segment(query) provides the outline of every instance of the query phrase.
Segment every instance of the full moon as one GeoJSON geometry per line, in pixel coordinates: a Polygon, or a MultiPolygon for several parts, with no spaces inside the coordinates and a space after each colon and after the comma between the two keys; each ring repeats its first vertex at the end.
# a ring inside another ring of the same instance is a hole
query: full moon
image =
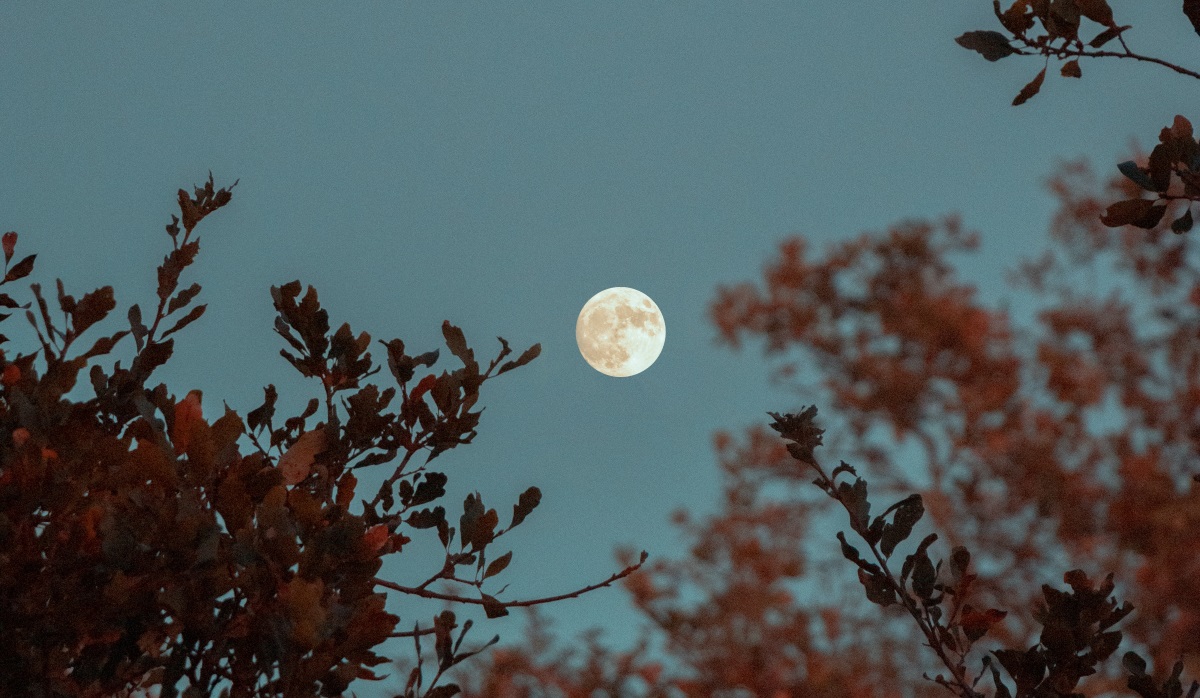
{"type": "Polygon", "coordinates": [[[627,377],[640,373],[654,363],[664,347],[666,333],[663,315],[652,299],[635,289],[624,287],[613,287],[597,293],[585,304],[578,317],[576,328],[576,340],[583,358],[596,370],[613,377],[627,377]]]}

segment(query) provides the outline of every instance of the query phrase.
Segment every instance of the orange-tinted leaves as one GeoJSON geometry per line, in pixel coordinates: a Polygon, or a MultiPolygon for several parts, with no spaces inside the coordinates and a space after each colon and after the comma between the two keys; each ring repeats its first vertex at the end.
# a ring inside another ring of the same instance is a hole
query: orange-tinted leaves
{"type": "Polygon", "coordinates": [[[510,550],[489,563],[484,574],[484,579],[492,577],[503,571],[511,561],[512,553],[510,550]]]}
{"type": "Polygon", "coordinates": [[[986,634],[990,628],[1005,617],[1008,613],[996,609],[978,610],[968,604],[963,607],[960,618],[960,624],[965,634],[971,642],[975,642],[986,634]]]}
{"type": "Polygon", "coordinates": [[[377,553],[387,541],[389,537],[387,525],[383,524],[377,524],[367,529],[363,538],[364,544],[367,550],[372,553],[377,553]]]}
{"type": "Polygon", "coordinates": [[[1000,21],[1009,31],[1016,35],[1020,35],[1034,26],[1034,13],[1030,11],[1030,5],[1029,0],[1016,0],[1008,9],[1000,14],[1000,21]]]}
{"type": "Polygon", "coordinates": [[[336,500],[336,504],[343,507],[349,507],[353,499],[355,490],[357,483],[357,479],[351,472],[346,472],[339,478],[336,500]]]}
{"type": "Polygon", "coordinates": [[[1037,75],[1037,76],[1022,88],[1012,102],[1012,106],[1018,106],[1024,103],[1039,92],[1045,77],[1046,68],[1043,68],[1037,75]]]}
{"type": "Polygon", "coordinates": [[[295,485],[307,478],[317,455],[326,449],[326,432],[323,428],[303,433],[279,460],[278,467],[283,476],[285,484],[295,485]]]}
{"type": "Polygon", "coordinates": [[[1019,52],[1009,44],[1007,37],[996,31],[971,31],[963,34],[955,39],[956,43],[963,47],[977,52],[989,61],[996,61],[1019,52]]]}
{"type": "Polygon", "coordinates": [[[419,381],[410,394],[409,400],[415,402],[421,399],[427,393],[434,388],[437,383],[437,377],[430,373],[419,381]]]}
{"type": "Polygon", "coordinates": [[[1065,77],[1080,78],[1081,76],[1081,71],[1077,59],[1073,59],[1062,64],[1061,75],[1065,77]]]}
{"type": "Polygon", "coordinates": [[[175,447],[176,456],[187,451],[193,428],[193,424],[203,420],[201,405],[202,391],[193,390],[188,393],[186,397],[175,405],[173,422],[170,435],[171,440],[175,447]]]}

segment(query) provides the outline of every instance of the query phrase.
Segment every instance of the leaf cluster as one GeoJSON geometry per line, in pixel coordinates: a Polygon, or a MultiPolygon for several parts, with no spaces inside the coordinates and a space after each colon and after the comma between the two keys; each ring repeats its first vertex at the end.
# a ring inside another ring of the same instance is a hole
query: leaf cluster
{"type": "MultiPolygon", "coordinates": [[[[179,397],[147,380],[172,357],[176,333],[203,316],[199,283],[180,288],[180,278],[199,252],[198,224],[231,201],[231,187],[216,189],[211,174],[206,185],[178,193],[179,212],[166,227],[173,246],[157,270],[157,299],[152,316],[135,303],[126,314],[128,328],[99,338],[84,352],[71,351],[76,341],[117,307],[109,286],[74,298],[58,280],[58,322],[37,284],[32,284],[33,301],[22,305],[0,292],[0,306],[23,309],[37,335],[40,351],[14,355],[0,349],[0,628],[0,686],[23,686],[30,696],[128,695],[157,686],[160,696],[339,696],[356,679],[378,680],[373,668],[387,661],[374,650],[389,637],[411,636],[416,645],[432,634],[441,672],[474,653],[458,653],[470,620],[451,647],[454,613],[445,610],[426,630],[395,633],[399,618],[385,610],[386,590],[483,606],[489,618],[506,614],[508,605],[530,605],[578,595],[630,574],[638,564],[599,584],[551,599],[504,601],[482,591],[482,582],[503,573],[513,553],[489,556],[489,545],[528,517],[541,500],[535,486],[521,494],[508,527],[499,529],[496,510],[485,508],[478,493],[468,496],[458,526],[460,550],[450,552],[454,532],[437,501],[444,496],[447,475],[426,468],[438,455],[474,439],[482,408],[476,408],[484,382],[533,361],[541,349],[535,344],[514,359],[504,338],[497,356],[482,367],[458,326],[443,323],[445,343],[461,368],[417,376],[438,362],[438,350],[410,356],[399,338],[383,342],[394,386],[382,388],[365,380],[380,371],[371,358],[369,334],[332,326],[311,285],[302,296],[299,280],[271,288],[277,331],[288,345],[280,354],[304,376],[319,381],[323,397],[313,398],[299,415],[276,419],[277,389],[266,385],[263,403],[242,417],[227,406],[217,419],[205,417],[200,390],[179,397]],[[419,588],[403,587],[375,577],[384,556],[399,553],[411,539],[404,529],[436,529],[447,550],[442,567],[419,588]],[[358,469],[388,465],[394,468],[372,500],[355,503],[358,469]],[[474,585],[480,599],[430,592],[426,587],[438,578],[474,585]],[[93,397],[69,397],[86,369],[93,397]],[[106,366],[98,361],[123,345],[133,356],[106,366]],[[464,581],[454,570],[473,564],[476,578],[464,581]]],[[[30,275],[35,255],[13,263],[17,234],[0,237],[5,257],[4,286],[30,275]]],[[[451,696],[458,688],[423,684],[419,673],[405,695],[451,696]]]]}

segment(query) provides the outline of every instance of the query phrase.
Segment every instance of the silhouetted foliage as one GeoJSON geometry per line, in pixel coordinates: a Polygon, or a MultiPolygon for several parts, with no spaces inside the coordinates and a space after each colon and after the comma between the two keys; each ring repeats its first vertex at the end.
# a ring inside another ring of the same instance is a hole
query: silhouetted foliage
{"type": "MultiPolygon", "coordinates": [[[[693,545],[680,560],[659,560],[625,581],[635,606],[664,645],[660,672],[608,695],[721,696],[984,696],[1030,698],[1089,695],[1196,696],[1200,685],[1183,677],[1200,675],[1200,605],[1193,551],[1200,545],[1196,455],[1200,448],[1200,261],[1189,240],[1192,201],[1200,199],[1200,148],[1190,122],[1181,116],[1161,132],[1152,153],[1122,161],[1113,177],[1098,182],[1083,163],[1065,163],[1048,183],[1060,206],[1050,229],[1051,250],[1012,273],[1014,285],[1031,293],[1037,314],[1032,324],[978,300],[973,286],[957,277],[952,257],[976,251],[979,239],[952,216],[938,222],[910,221],[836,245],[817,257],[800,236],[784,240],[757,282],[720,288],[710,311],[722,341],[737,349],[746,339],[763,341],[777,383],[828,405],[830,432],[816,425],[816,408],[772,416],[787,445],[761,427],[715,437],[723,481],[721,509],[700,521],[675,513],[693,545]],[[849,526],[828,549],[841,552],[841,561],[819,557],[806,533],[826,522],[833,502],[849,526]],[[824,470],[814,455],[822,445],[853,461],[824,470]],[[866,476],[894,502],[873,516],[866,476]],[[851,589],[833,561],[858,579],[851,589]]],[[[1060,75],[1080,79],[1083,58],[1122,57],[1160,65],[1196,79],[1200,74],[1127,48],[1131,27],[1119,24],[1105,0],[1018,0],[993,9],[1003,31],[970,31],[956,41],[990,61],[1036,53],[1045,63],[1013,102],[1024,103],[1043,87],[1050,58],[1061,60],[1060,75]]],[[[528,649],[507,649],[470,695],[589,697],[608,685],[571,677],[562,657],[547,658],[548,637],[528,649]]],[[[1181,16],[1200,32],[1200,4],[1188,1],[1181,16]]],[[[612,651],[594,647],[583,662],[602,662],[612,651]]],[[[644,653],[622,658],[627,667],[652,662],[644,653]]]]}
{"type": "MultiPolygon", "coordinates": [[[[334,331],[314,289],[295,281],[271,288],[277,331],[289,345],[280,354],[304,376],[319,380],[324,398],[313,398],[299,416],[276,419],[277,388],[267,385],[263,404],[241,417],[227,406],[214,421],[205,417],[199,390],[177,398],[161,383],[150,389],[146,381],[172,357],[176,333],[203,316],[199,283],[180,289],[180,278],[200,250],[195,226],[231,200],[232,187],[216,189],[211,176],[204,186],[178,193],[179,214],[166,227],[173,246],[157,270],[157,304],[151,317],[136,304],[127,311],[128,329],[97,338],[85,352],[71,352],[76,340],[115,309],[114,291],[108,286],[75,298],[56,283],[61,322],[56,322],[38,284],[31,284],[36,310],[0,293],[0,306],[24,309],[41,351],[0,356],[0,688],[24,696],[128,695],[158,686],[160,696],[282,696],[339,695],[356,679],[380,679],[372,669],[387,660],[374,650],[389,637],[412,637],[419,658],[424,636],[433,635],[437,675],[411,671],[403,696],[454,696],[457,686],[437,683],[443,672],[481,650],[462,648],[469,620],[459,629],[453,611],[442,611],[426,627],[395,633],[398,617],[385,611],[385,590],[484,607],[488,617],[596,589],[632,572],[640,562],[596,585],[549,599],[503,601],[481,587],[508,567],[512,552],[495,553],[495,543],[532,513],[542,496],[535,486],[522,493],[506,528],[477,493],[467,496],[456,534],[440,504],[448,477],[427,467],[440,454],[472,441],[481,413],[475,409],[484,382],[537,358],[538,344],[514,359],[504,338],[497,356],[482,367],[458,326],[443,323],[444,342],[461,367],[417,376],[438,362],[437,349],[410,357],[401,339],[383,342],[394,386],[383,388],[363,381],[381,370],[372,362],[370,336],[343,324],[334,331]],[[376,577],[384,556],[400,553],[410,540],[406,529],[435,529],[446,552],[439,570],[417,588],[404,587],[376,577]],[[372,499],[355,505],[358,470],[387,464],[395,468],[372,499]],[[130,334],[135,348],[125,367],[91,362],[112,352],[130,334]],[[475,588],[478,598],[429,591],[426,587],[440,578],[475,588]],[[90,398],[69,398],[89,363],[90,398]],[[462,566],[474,570],[474,579],[460,578],[462,566]]],[[[35,255],[13,261],[17,233],[4,234],[5,286],[31,274],[35,255]]]]}

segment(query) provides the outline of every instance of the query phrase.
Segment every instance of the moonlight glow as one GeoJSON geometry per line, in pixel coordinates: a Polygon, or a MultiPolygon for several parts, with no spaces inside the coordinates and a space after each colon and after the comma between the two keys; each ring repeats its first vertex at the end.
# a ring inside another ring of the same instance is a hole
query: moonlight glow
{"type": "Polygon", "coordinates": [[[664,318],[655,302],[644,294],[632,288],[613,287],[594,295],[581,310],[576,324],[576,338],[582,356],[595,369],[609,376],[626,377],[640,373],[654,363],[664,347],[666,331],[664,318]]]}

